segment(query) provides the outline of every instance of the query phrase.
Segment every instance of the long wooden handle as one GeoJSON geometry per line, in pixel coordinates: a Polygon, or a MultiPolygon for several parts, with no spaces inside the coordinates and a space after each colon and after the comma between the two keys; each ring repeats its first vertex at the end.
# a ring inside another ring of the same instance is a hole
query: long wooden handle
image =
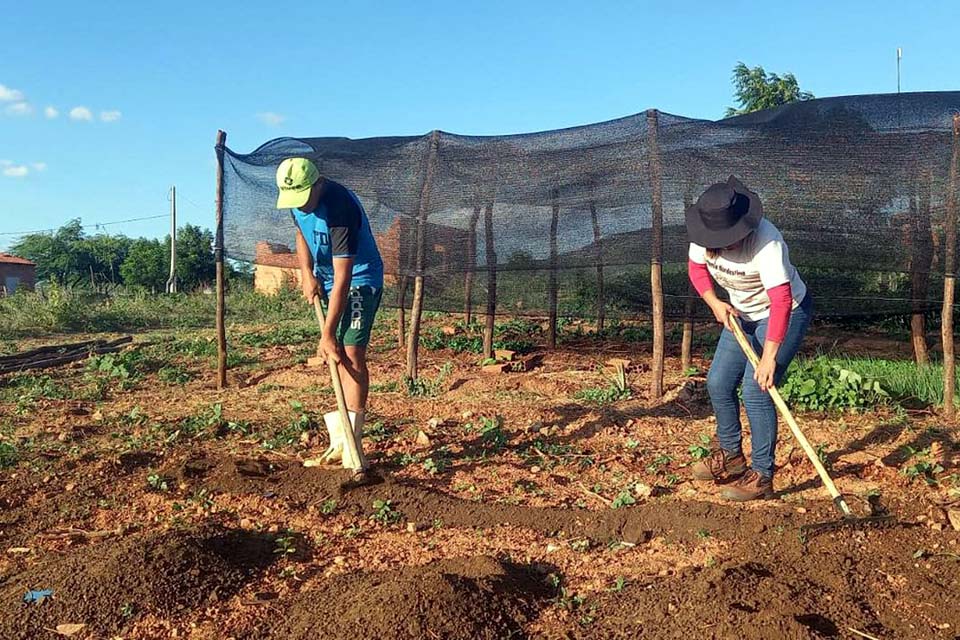
{"type": "MultiPolygon", "coordinates": [[[[787,423],[796,439],[813,465],[832,498],[844,515],[852,515],[851,511],[831,478],[821,462],[818,455],[801,430],[784,400],[775,386],[769,386],[768,392],[781,415],[787,423]]],[[[729,325],[737,341],[755,370],[759,365],[759,357],[744,333],[738,318],[730,317],[729,325]]]]}
{"type": "MultiPolygon", "coordinates": [[[[341,380],[337,363],[332,356],[327,356],[327,362],[330,373],[332,386],[336,397],[338,411],[343,427],[345,445],[343,462],[345,466],[358,471],[364,467],[356,440],[346,404],[341,380]]],[[[322,332],[325,325],[325,319],[319,295],[312,300],[316,317],[322,332]]]]}

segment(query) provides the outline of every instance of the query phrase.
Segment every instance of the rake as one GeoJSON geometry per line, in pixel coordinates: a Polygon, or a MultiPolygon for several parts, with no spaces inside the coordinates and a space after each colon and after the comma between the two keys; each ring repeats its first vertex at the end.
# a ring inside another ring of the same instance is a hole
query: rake
{"type": "MultiPolygon", "coordinates": [[[[855,515],[838,489],[822,463],[818,455],[801,430],[784,400],[775,386],[769,386],[768,391],[776,407],[817,472],[820,478],[833,500],[834,505],[841,514],[841,518],[837,520],[800,526],[801,534],[812,534],[849,527],[856,528],[890,526],[896,522],[895,517],[884,510],[875,499],[869,500],[871,515],[862,517],[855,515]]],[[[759,366],[759,357],[743,331],[738,318],[730,317],[729,327],[754,369],[759,366]]]]}

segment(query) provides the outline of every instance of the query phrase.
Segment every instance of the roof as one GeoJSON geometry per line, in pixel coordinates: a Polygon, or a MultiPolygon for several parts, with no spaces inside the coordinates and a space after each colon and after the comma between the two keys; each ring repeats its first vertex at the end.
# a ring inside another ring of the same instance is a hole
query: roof
{"type": "Polygon", "coordinates": [[[36,266],[35,263],[23,258],[4,253],[0,253],[0,263],[5,264],[15,264],[32,266],[36,266]]]}

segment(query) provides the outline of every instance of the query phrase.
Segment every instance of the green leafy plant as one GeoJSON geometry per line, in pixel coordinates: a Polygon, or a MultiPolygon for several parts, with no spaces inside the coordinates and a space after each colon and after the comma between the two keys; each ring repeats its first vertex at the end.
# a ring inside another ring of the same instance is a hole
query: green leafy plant
{"type": "Polygon", "coordinates": [[[275,543],[275,547],[273,553],[281,556],[292,555],[297,552],[296,545],[296,537],[288,534],[288,535],[276,537],[274,541],[275,543]]]}
{"type": "Polygon", "coordinates": [[[622,576],[618,576],[612,585],[609,590],[612,592],[617,593],[621,592],[625,589],[628,584],[628,580],[622,576]]]}
{"type": "Polygon", "coordinates": [[[606,387],[593,387],[580,390],[574,394],[574,399],[601,406],[611,404],[619,400],[628,399],[631,395],[629,388],[622,389],[618,387],[617,383],[612,382],[606,387]]]}
{"type": "Polygon", "coordinates": [[[158,379],[165,383],[182,385],[192,380],[194,376],[183,367],[179,365],[170,365],[160,368],[157,372],[158,379]]]}
{"type": "Polygon", "coordinates": [[[424,460],[422,465],[425,470],[432,475],[437,475],[442,473],[450,467],[452,460],[450,450],[446,447],[440,447],[429,457],[424,460]]]}
{"type": "Polygon", "coordinates": [[[658,454],[651,463],[646,466],[646,471],[651,474],[659,474],[663,469],[665,467],[670,464],[673,460],[671,456],[664,454],[658,454]]]}
{"type": "Polygon", "coordinates": [[[373,502],[374,513],[370,516],[370,519],[385,526],[397,523],[401,521],[403,517],[401,513],[394,509],[390,500],[384,500],[378,499],[373,502]]]}
{"type": "Polygon", "coordinates": [[[486,452],[491,453],[497,453],[503,450],[507,443],[509,438],[502,428],[502,416],[497,416],[494,418],[482,417],[480,423],[480,438],[486,452]]]}
{"type": "Polygon", "coordinates": [[[440,395],[445,382],[452,370],[453,364],[448,362],[444,364],[436,377],[432,379],[422,376],[415,379],[405,377],[404,380],[406,387],[407,395],[411,397],[435,397],[440,395]]]}
{"type": "Polygon", "coordinates": [[[611,503],[611,508],[618,509],[635,504],[636,500],[629,488],[620,491],[620,492],[611,503]]]}
{"type": "Polygon", "coordinates": [[[0,441],[0,469],[5,469],[15,466],[19,460],[19,452],[16,446],[8,442],[0,441]]]}
{"type": "Polygon", "coordinates": [[[823,356],[810,360],[795,359],[788,369],[785,381],[779,387],[781,395],[797,409],[822,411],[858,410],[881,404],[887,401],[889,395],[878,379],[866,377],[851,369],[844,367],[823,356]]]}
{"type": "Polygon", "coordinates": [[[690,445],[688,451],[694,460],[700,460],[709,456],[711,452],[710,443],[711,445],[711,437],[705,434],[699,434],[697,442],[690,445]]]}
{"type": "Polygon", "coordinates": [[[167,492],[169,489],[168,479],[158,474],[150,474],[147,478],[147,484],[150,489],[157,492],[167,492]]]}
{"type": "Polygon", "coordinates": [[[911,479],[920,478],[929,484],[936,484],[937,480],[936,476],[945,470],[932,456],[930,446],[919,450],[910,446],[906,446],[905,450],[909,456],[907,462],[909,462],[901,469],[901,473],[911,479]]]}
{"type": "Polygon", "coordinates": [[[332,515],[336,510],[339,502],[335,499],[326,499],[320,506],[320,512],[324,515],[332,515]]]}

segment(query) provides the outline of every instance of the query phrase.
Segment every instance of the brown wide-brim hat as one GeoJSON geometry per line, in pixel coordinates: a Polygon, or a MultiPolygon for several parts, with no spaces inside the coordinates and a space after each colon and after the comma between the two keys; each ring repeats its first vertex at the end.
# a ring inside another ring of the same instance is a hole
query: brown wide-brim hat
{"type": "Polygon", "coordinates": [[[709,249],[721,249],[734,244],[743,239],[758,227],[763,217],[763,207],[759,196],[748,189],[739,179],[732,175],[726,181],[711,185],[701,194],[696,203],[690,206],[685,213],[686,224],[689,240],[694,243],[709,249]]]}

